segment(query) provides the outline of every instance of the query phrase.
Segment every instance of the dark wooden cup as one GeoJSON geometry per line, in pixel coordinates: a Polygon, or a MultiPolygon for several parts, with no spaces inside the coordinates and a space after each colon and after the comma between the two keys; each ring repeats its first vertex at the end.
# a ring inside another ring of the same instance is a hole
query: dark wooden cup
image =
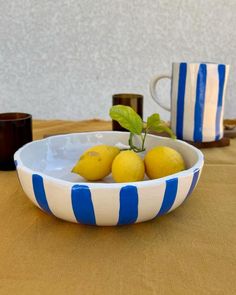
{"type": "MultiPolygon", "coordinates": [[[[123,93],[121,94],[114,94],[112,97],[112,105],[123,105],[132,107],[140,116],[142,119],[143,117],[143,96],[139,94],[123,93]]],[[[120,125],[117,121],[112,120],[112,129],[115,131],[127,131],[126,129],[121,126],[120,125]]]]}
{"type": "Polygon", "coordinates": [[[32,117],[30,114],[20,113],[0,113],[0,170],[15,170],[14,153],[21,147],[28,142],[32,141],[32,117]]]}

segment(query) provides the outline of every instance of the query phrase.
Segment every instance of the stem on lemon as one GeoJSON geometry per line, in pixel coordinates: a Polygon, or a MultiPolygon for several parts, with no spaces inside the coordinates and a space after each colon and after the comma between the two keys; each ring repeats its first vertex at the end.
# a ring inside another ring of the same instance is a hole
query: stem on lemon
{"type": "Polygon", "coordinates": [[[144,136],[142,136],[142,151],[145,151],[145,147],[144,146],[147,133],[147,131],[145,128],[144,136]]]}
{"type": "Polygon", "coordinates": [[[131,150],[132,150],[138,153],[141,152],[145,151],[144,145],[146,136],[146,132],[144,133],[144,137],[141,133],[140,135],[142,144],[140,149],[139,147],[138,147],[133,144],[133,138],[134,134],[130,132],[130,134],[128,142],[131,150]]]}

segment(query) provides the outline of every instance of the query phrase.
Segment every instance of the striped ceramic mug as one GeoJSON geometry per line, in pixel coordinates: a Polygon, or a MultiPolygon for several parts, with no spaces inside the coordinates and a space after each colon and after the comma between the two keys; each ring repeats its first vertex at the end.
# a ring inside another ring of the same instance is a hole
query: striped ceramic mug
{"type": "Polygon", "coordinates": [[[219,140],[223,137],[223,123],[224,103],[225,93],[229,69],[229,65],[210,63],[191,63],[181,62],[181,63],[172,63],[172,76],[164,75],[155,77],[150,83],[150,91],[154,101],[166,110],[171,111],[171,129],[176,133],[177,138],[197,142],[207,142],[219,140]],[[167,78],[171,79],[171,109],[158,99],[156,91],[156,83],[163,78],[167,78]]]}

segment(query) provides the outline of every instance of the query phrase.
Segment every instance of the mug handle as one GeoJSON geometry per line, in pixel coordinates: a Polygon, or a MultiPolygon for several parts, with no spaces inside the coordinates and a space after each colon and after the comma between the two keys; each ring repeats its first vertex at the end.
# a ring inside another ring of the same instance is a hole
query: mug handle
{"type": "Polygon", "coordinates": [[[156,88],[157,82],[161,80],[162,79],[167,79],[165,78],[171,79],[171,76],[167,75],[160,75],[162,76],[157,76],[153,78],[150,82],[149,87],[151,95],[154,101],[164,109],[170,112],[170,107],[166,105],[160,101],[158,96],[157,95],[156,88]]]}

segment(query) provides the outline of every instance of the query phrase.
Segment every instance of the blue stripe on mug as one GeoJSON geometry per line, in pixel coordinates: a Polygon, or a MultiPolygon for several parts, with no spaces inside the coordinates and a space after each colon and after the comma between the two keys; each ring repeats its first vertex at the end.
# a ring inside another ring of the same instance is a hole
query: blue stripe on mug
{"type": "Polygon", "coordinates": [[[197,168],[194,172],[192,180],[191,185],[186,198],[188,198],[189,194],[190,196],[193,191],[195,187],[198,180],[200,170],[198,169],[197,168]]]}
{"type": "Polygon", "coordinates": [[[96,223],[93,204],[92,202],[91,193],[89,187],[85,185],[75,185],[72,187],[71,194],[71,198],[73,211],[76,219],[79,223],[87,224],[92,225],[96,225],[96,223]]]}
{"type": "Polygon", "coordinates": [[[129,185],[122,187],[120,191],[120,205],[119,216],[118,225],[130,224],[134,223],[137,219],[138,215],[138,196],[137,187],[129,185]]]}
{"type": "Polygon", "coordinates": [[[223,98],[223,94],[225,79],[225,65],[220,64],[221,65],[218,65],[219,86],[218,97],[217,109],[216,118],[216,127],[215,131],[216,135],[215,140],[219,140],[220,138],[220,127],[221,121],[220,123],[222,111],[223,98]]]}
{"type": "Polygon", "coordinates": [[[174,178],[166,181],[166,187],[164,196],[161,208],[157,215],[158,216],[162,215],[166,213],[170,210],[174,203],[176,197],[178,186],[178,178],[174,178]]]}
{"type": "Polygon", "coordinates": [[[37,174],[33,174],[32,177],[33,190],[35,195],[36,200],[40,207],[46,212],[50,214],[52,214],[51,210],[50,209],[48,204],[44,187],[43,178],[43,177],[37,174]]]}
{"type": "Polygon", "coordinates": [[[179,70],[178,92],[177,104],[176,125],[176,134],[177,138],[182,139],[183,139],[183,133],[184,113],[184,106],[185,94],[185,90],[187,71],[187,63],[180,63],[179,70]]]}
{"type": "Polygon", "coordinates": [[[194,112],[194,141],[197,142],[202,142],[202,137],[203,137],[202,133],[203,125],[203,117],[204,113],[205,95],[206,87],[207,73],[207,69],[206,64],[200,64],[198,73],[196,91],[195,109],[194,112]]]}

